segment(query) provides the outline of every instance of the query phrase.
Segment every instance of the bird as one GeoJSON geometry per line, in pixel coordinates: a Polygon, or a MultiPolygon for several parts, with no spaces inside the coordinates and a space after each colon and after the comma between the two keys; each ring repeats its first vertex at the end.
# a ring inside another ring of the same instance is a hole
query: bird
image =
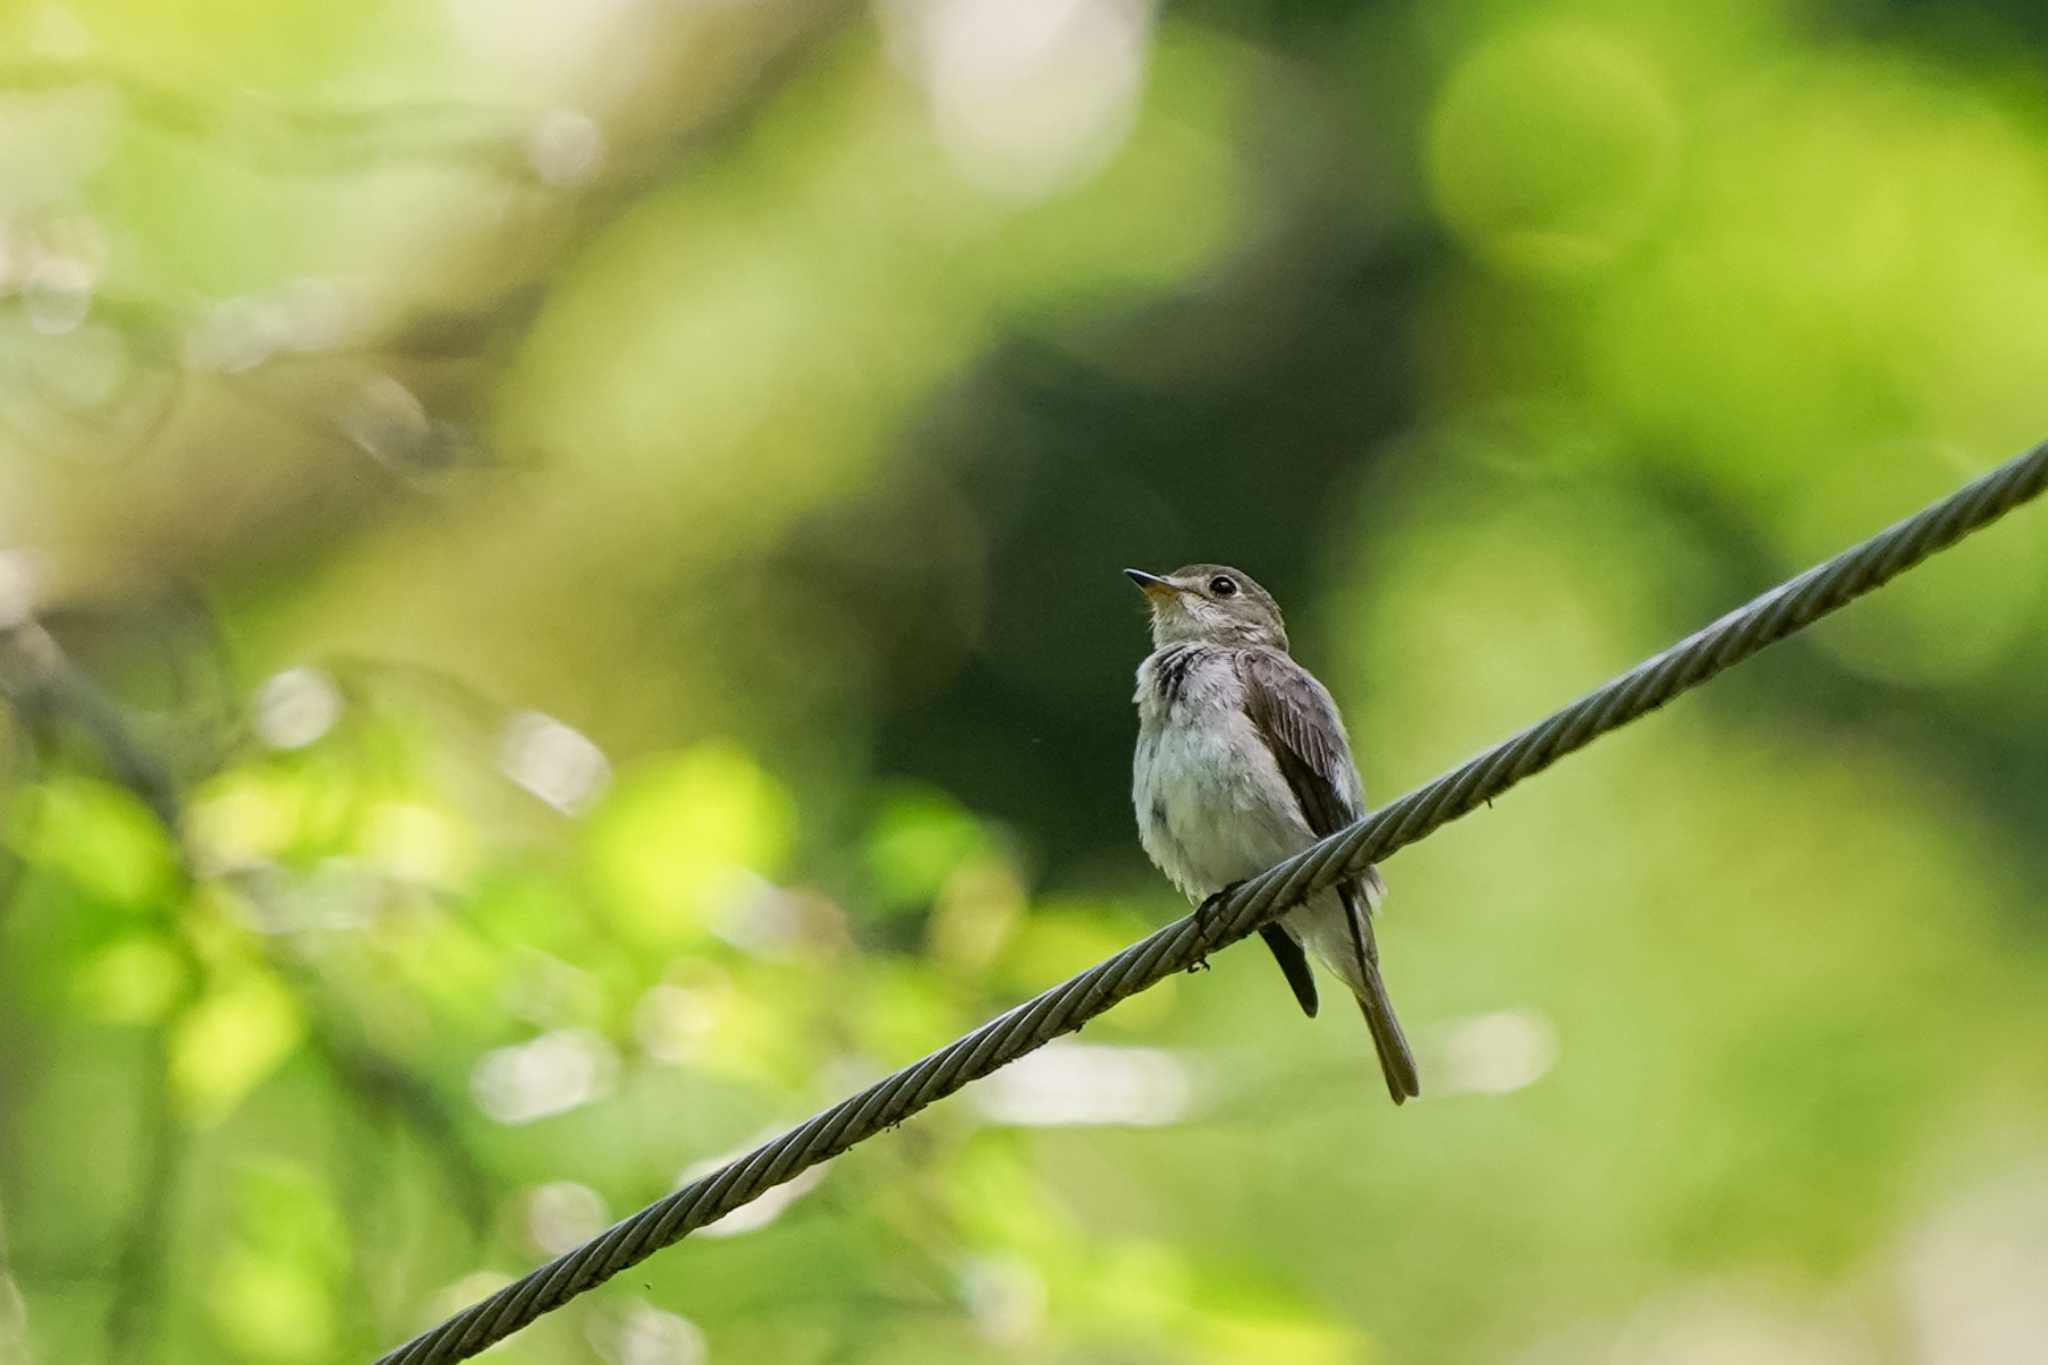
{"type": "MultiPolygon", "coordinates": [[[[1151,861],[1205,914],[1243,881],[1362,816],[1364,789],[1338,709],[1326,688],[1291,656],[1280,607],[1249,575],[1226,565],[1192,564],[1165,575],[1126,569],[1149,602],[1153,650],[1138,668],[1135,697],[1139,726],[1133,765],[1133,801],[1142,844],[1151,861]]],[[[1259,931],[1304,1012],[1313,1018],[1319,1004],[1310,951],[1348,988],[1361,1009],[1392,1099],[1397,1105],[1420,1095],[1419,1071],[1384,984],[1372,920],[1387,891],[1377,867],[1369,867],[1288,912],[1259,931]]]]}

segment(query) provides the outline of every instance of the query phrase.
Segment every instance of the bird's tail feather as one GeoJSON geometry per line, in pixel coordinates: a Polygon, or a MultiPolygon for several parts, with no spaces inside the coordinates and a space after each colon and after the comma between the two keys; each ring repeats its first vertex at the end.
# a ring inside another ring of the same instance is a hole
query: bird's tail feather
{"type": "Polygon", "coordinates": [[[1376,964],[1369,961],[1364,964],[1364,987],[1357,992],[1357,999],[1372,1039],[1393,1102],[1398,1105],[1420,1094],[1419,1076],[1414,1057],[1395,1013],[1376,964]]]}
{"type": "Polygon", "coordinates": [[[1349,886],[1340,889],[1356,971],[1355,981],[1350,972],[1342,973],[1352,987],[1370,1033],[1393,1102],[1398,1105],[1420,1094],[1419,1074],[1415,1059],[1396,1015],[1381,974],[1370,920],[1371,906],[1384,895],[1384,883],[1379,881],[1376,869],[1370,869],[1363,895],[1349,886]]]}

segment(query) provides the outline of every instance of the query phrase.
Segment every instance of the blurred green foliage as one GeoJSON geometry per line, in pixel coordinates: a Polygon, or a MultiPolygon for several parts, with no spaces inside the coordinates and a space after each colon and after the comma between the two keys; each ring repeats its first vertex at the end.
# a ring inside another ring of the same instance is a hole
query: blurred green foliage
{"type": "MultiPolygon", "coordinates": [[[[0,769],[0,1362],[363,1361],[717,1162],[1109,953],[1181,907],[1137,851],[1127,807],[1131,673],[1146,645],[1123,565],[1244,564],[1288,604],[1297,652],[1339,696],[1375,794],[1399,792],[2048,431],[2048,125],[2036,5],[1869,0],[1257,5],[890,0],[874,6],[33,2],[0,11],[0,769]],[[159,768],[183,797],[176,830],[151,810],[159,768]],[[76,666],[72,690],[34,686],[53,651],[76,666]]],[[[1347,1016],[1304,1024],[1256,951],[1231,952],[650,1261],[514,1339],[504,1360],[681,1365],[702,1361],[2011,1361],[2048,1341],[2048,1051],[2039,1046],[2048,855],[2048,529],[2026,513],[1392,862],[1388,973],[1422,1053],[1426,1102],[1390,1110],[1347,1016]]]]}

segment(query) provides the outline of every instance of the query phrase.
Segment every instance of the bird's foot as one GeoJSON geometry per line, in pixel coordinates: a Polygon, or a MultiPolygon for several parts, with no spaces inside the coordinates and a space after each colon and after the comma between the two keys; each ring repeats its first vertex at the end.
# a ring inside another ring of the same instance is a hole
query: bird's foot
{"type": "Polygon", "coordinates": [[[1213,893],[1202,901],[1194,913],[1198,934],[1198,939],[1204,950],[1202,957],[1198,959],[1198,965],[1206,966],[1206,951],[1212,942],[1216,926],[1215,922],[1218,909],[1226,901],[1243,885],[1243,878],[1213,893]]]}

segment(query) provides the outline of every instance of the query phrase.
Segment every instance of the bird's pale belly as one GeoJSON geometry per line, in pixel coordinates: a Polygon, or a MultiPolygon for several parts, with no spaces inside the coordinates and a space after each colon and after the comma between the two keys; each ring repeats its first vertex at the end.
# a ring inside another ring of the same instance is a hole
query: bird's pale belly
{"type": "Polygon", "coordinates": [[[1223,711],[1213,725],[1170,721],[1142,729],[1134,775],[1134,799],[1144,848],[1185,894],[1195,900],[1261,871],[1314,841],[1294,807],[1284,779],[1263,743],[1242,716],[1223,711]]]}

